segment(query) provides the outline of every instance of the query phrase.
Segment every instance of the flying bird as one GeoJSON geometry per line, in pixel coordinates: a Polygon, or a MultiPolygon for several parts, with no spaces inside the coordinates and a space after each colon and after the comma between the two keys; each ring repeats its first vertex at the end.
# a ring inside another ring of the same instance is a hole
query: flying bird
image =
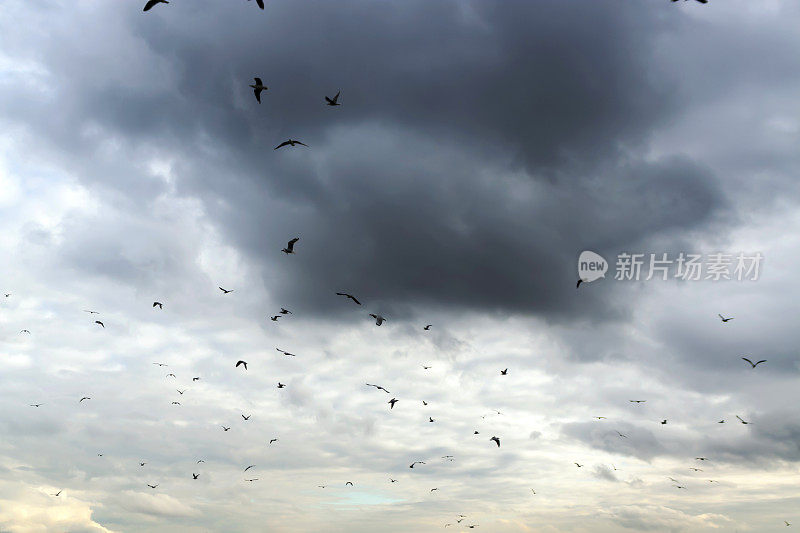
{"type": "Polygon", "coordinates": [[[274,438],[269,441],[269,444],[273,444],[271,443],[276,442],[280,439],[274,438]]]}
{"type": "Polygon", "coordinates": [[[724,317],[720,314],[718,314],[718,315],[723,323],[728,321],[733,320],[733,317],[726,318],[724,317]]]}
{"type": "Polygon", "coordinates": [[[600,420],[601,419],[605,419],[608,417],[601,416],[597,416],[593,418],[600,420]]]}
{"type": "Polygon", "coordinates": [[[267,86],[263,85],[261,78],[257,77],[254,78],[255,84],[249,86],[254,89],[254,93],[258,103],[262,103],[260,98],[262,90],[268,90],[267,86]]]}
{"type": "Polygon", "coordinates": [[[28,331],[30,330],[24,329],[20,331],[20,334],[25,333],[29,334],[32,332],[28,331]]]}
{"type": "Polygon", "coordinates": [[[284,308],[281,308],[280,313],[283,314],[292,314],[292,312],[284,308]]]}
{"type": "Polygon", "coordinates": [[[283,350],[279,348],[276,348],[276,350],[287,356],[294,356],[296,355],[289,352],[283,350]]]}
{"type": "Polygon", "coordinates": [[[431,423],[435,422],[433,418],[431,417],[429,417],[429,422],[431,423]]]}
{"type": "Polygon", "coordinates": [[[96,320],[94,323],[101,325],[101,327],[105,328],[104,327],[104,323],[102,321],[96,320]]]}
{"type": "Polygon", "coordinates": [[[326,96],[325,95],[325,99],[326,101],[328,106],[336,106],[341,105],[338,101],[340,95],[340,91],[336,93],[336,94],[332,99],[326,96]]]}
{"type": "Polygon", "coordinates": [[[149,11],[151,8],[160,3],[168,4],[170,2],[167,0],[148,0],[143,9],[144,12],[149,11]]]}
{"type": "Polygon", "coordinates": [[[696,457],[695,460],[697,460],[704,461],[708,459],[705,457],[696,457]]]}
{"type": "Polygon", "coordinates": [[[182,395],[186,392],[186,389],[183,390],[183,391],[176,389],[177,392],[182,395]]]}
{"type": "Polygon", "coordinates": [[[718,423],[725,423],[725,421],[723,418],[722,420],[718,421],[718,423]]]}
{"type": "Polygon", "coordinates": [[[159,302],[155,301],[157,302],[153,302],[152,307],[155,308],[156,306],[163,310],[163,304],[159,302]]]}
{"type": "Polygon", "coordinates": [[[38,407],[37,408],[41,406],[42,405],[44,404],[30,404],[30,406],[34,407],[38,407]]]}
{"type": "Polygon", "coordinates": [[[618,435],[619,437],[623,438],[627,438],[627,436],[623,434],[616,430],[615,431],[618,435]]]}
{"type": "Polygon", "coordinates": [[[235,291],[232,290],[228,290],[221,287],[217,287],[225,294],[227,294],[235,291]]]}
{"type": "Polygon", "coordinates": [[[174,373],[170,373],[165,376],[166,377],[171,377],[176,378],[175,374],[174,373]]]}
{"type": "Polygon", "coordinates": [[[91,314],[98,314],[100,313],[92,310],[85,310],[83,311],[91,314]]]}
{"type": "Polygon", "coordinates": [[[344,296],[349,299],[350,299],[355,303],[359,305],[361,305],[361,304],[358,299],[352,295],[348,293],[341,292],[337,292],[336,295],[344,296]]]}
{"type": "Polygon", "coordinates": [[[252,415],[246,416],[242,414],[242,418],[246,421],[248,421],[252,415]]]}
{"type": "Polygon", "coordinates": [[[181,405],[180,402],[174,401],[173,400],[172,405],[181,405]]]}
{"type": "Polygon", "coordinates": [[[192,473],[192,476],[194,480],[198,479],[199,478],[199,474],[192,473]]]}
{"type": "Polygon", "coordinates": [[[277,388],[281,389],[279,388],[285,388],[286,385],[281,383],[282,382],[278,382],[277,387],[277,388]]]}
{"type": "Polygon", "coordinates": [[[245,370],[247,370],[247,362],[243,361],[244,360],[240,360],[236,363],[235,368],[237,368],[241,365],[243,365],[245,370]]]}
{"type": "Polygon", "coordinates": [[[153,489],[155,489],[158,485],[159,484],[153,485],[147,484],[147,486],[153,489]]]}
{"type": "Polygon", "coordinates": [[[383,316],[374,314],[370,314],[369,316],[373,317],[376,321],[376,325],[379,326],[386,320],[383,316]]]}
{"type": "Polygon", "coordinates": [[[85,400],[88,400],[92,398],[90,397],[82,397],[79,401],[79,403],[85,400]]]}
{"type": "Polygon", "coordinates": [[[701,471],[702,471],[702,469],[691,467],[690,468],[690,469],[696,472],[701,471]]]}
{"type": "Polygon", "coordinates": [[[250,479],[245,479],[246,482],[251,482],[256,481],[260,478],[254,478],[250,479]]]}
{"type": "Polygon", "coordinates": [[[425,462],[421,461],[415,461],[408,467],[413,469],[416,464],[426,464],[425,462]]]}
{"type": "Polygon", "coordinates": [[[53,496],[58,497],[61,493],[64,490],[62,489],[57,492],[58,493],[53,494],[53,496]]]}
{"type": "Polygon", "coordinates": [[[269,318],[273,321],[277,321],[280,317],[281,319],[281,315],[274,315],[269,318]]]}
{"type": "Polygon", "coordinates": [[[398,401],[395,397],[388,402],[386,402],[390,404],[390,409],[394,409],[393,408],[395,404],[398,401]]]}
{"type": "Polygon", "coordinates": [[[276,150],[284,146],[290,146],[294,147],[296,145],[300,145],[308,147],[309,146],[297,140],[290,139],[288,140],[283,142],[278,145],[275,149],[276,150]]]}
{"type": "MultiPolygon", "coordinates": [[[[256,0],[258,6],[263,10],[265,6],[263,0],[256,0]]],[[[258,80],[258,78],[255,79],[258,80]]]]}
{"type": "Polygon", "coordinates": [[[494,441],[497,445],[497,447],[500,447],[500,440],[498,437],[494,436],[489,439],[490,441],[494,441]]]}
{"type": "Polygon", "coordinates": [[[148,463],[144,462],[140,462],[139,465],[140,463],[140,467],[142,467],[146,465],[148,463]]]}
{"type": "Polygon", "coordinates": [[[742,358],[742,359],[750,364],[753,369],[759,364],[765,362],[767,361],[765,360],[760,360],[755,363],[753,363],[750,359],[743,357],[742,358]]]}
{"type": "Polygon", "coordinates": [[[667,419],[665,419],[660,422],[662,425],[666,425],[667,423],[667,419]]]}
{"type": "Polygon", "coordinates": [[[193,376],[192,381],[199,381],[200,379],[200,377],[194,377],[193,376]]]}
{"type": "Polygon", "coordinates": [[[508,368],[505,369],[500,372],[501,375],[507,375],[508,372],[508,368]]]}
{"type": "Polygon", "coordinates": [[[432,327],[432,324],[429,324],[425,326],[422,328],[427,331],[432,327]]]}
{"type": "Polygon", "coordinates": [[[298,240],[299,242],[299,237],[296,237],[287,242],[287,247],[281,250],[282,252],[286,254],[290,254],[294,253],[294,245],[298,240]]]}
{"type": "Polygon", "coordinates": [[[151,363],[160,367],[164,367],[168,366],[167,364],[159,363],[155,362],[151,363]]]}
{"type": "Polygon", "coordinates": [[[437,488],[432,488],[430,491],[431,492],[436,491],[439,489],[437,488]]]}
{"type": "Polygon", "coordinates": [[[244,472],[245,472],[251,468],[255,467],[257,465],[251,465],[247,466],[244,470],[244,472]]]}
{"type": "Polygon", "coordinates": [[[578,464],[580,463],[575,462],[574,464],[579,468],[583,467],[585,465],[578,464]]]}
{"type": "Polygon", "coordinates": [[[740,417],[737,415],[735,415],[737,419],[739,419],[742,424],[749,424],[749,422],[745,421],[740,417]]]}
{"type": "Polygon", "coordinates": [[[425,406],[429,405],[428,404],[426,401],[422,400],[422,404],[425,406]]]}
{"type": "Polygon", "coordinates": [[[645,400],[629,400],[629,402],[634,403],[643,403],[647,401],[645,400]]]}
{"type": "Polygon", "coordinates": [[[224,431],[226,432],[230,430],[231,428],[229,427],[221,426],[224,431]]]}
{"type": "Polygon", "coordinates": [[[389,478],[390,483],[394,483],[398,481],[395,479],[390,478],[390,480],[389,478]]]}
{"type": "Polygon", "coordinates": [[[422,368],[426,370],[430,369],[431,368],[433,367],[429,366],[422,365],[422,368]]]}
{"type": "Polygon", "coordinates": [[[202,462],[203,464],[205,461],[201,459],[202,460],[199,460],[195,463],[198,464],[202,462]]]}
{"type": "Polygon", "coordinates": [[[348,481],[345,485],[348,486],[346,485],[354,486],[352,482],[348,481]]]}

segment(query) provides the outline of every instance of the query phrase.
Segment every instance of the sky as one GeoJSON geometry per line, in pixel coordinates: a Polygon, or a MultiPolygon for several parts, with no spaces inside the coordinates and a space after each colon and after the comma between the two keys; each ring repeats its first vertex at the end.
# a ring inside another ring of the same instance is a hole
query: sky
{"type": "Polygon", "coordinates": [[[0,11],[0,481],[0,532],[375,532],[480,531],[496,533],[781,531],[800,526],[800,370],[796,262],[800,248],[800,31],[800,4],[791,0],[712,0],[707,4],[661,0],[346,0],[342,2],[267,0],[265,11],[245,0],[173,0],[143,13],[143,1],[5,0],[0,11]],[[762,256],[756,279],[617,278],[619,254],[762,256]],[[580,253],[592,250],[606,261],[606,277],[576,285],[580,253]],[[268,86],[257,103],[250,86],[256,76],[268,86]],[[289,138],[309,145],[273,149],[289,138]],[[341,106],[324,105],[339,90],[341,106]],[[296,237],[295,254],[280,253],[296,237]],[[361,306],[334,293],[353,293],[361,306]],[[379,327],[369,313],[387,318],[379,327]]]}

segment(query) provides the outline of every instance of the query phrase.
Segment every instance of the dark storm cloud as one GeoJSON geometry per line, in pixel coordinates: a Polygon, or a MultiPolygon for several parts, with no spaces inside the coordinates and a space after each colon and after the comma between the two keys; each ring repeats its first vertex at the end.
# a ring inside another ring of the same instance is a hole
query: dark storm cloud
{"type": "Polygon", "coordinates": [[[326,309],[341,303],[328,296],[335,290],[349,290],[365,298],[371,310],[400,317],[409,312],[409,304],[439,304],[458,307],[549,313],[551,317],[609,306],[608,317],[628,313],[627,306],[613,304],[602,289],[574,296],[577,254],[585,248],[614,253],[652,239],[707,226],[726,202],[711,172],[683,156],[645,161],[631,152],[644,147],[651,132],[677,108],[669,88],[676,84],[651,65],[657,34],[683,25],[677,10],[667,15],[641,2],[620,10],[615,2],[581,1],[503,4],[449,2],[276,4],[267,18],[219,4],[176,6],[143,17],[139,12],[107,11],[109,30],[86,29],[82,38],[72,25],[57,31],[44,60],[62,84],[58,100],[43,104],[22,95],[16,110],[7,110],[73,153],[73,168],[87,184],[119,192],[146,208],[165,188],[149,176],[139,160],[149,157],[174,158],[177,192],[201,199],[230,242],[262,264],[266,283],[280,298],[302,309],[326,309]],[[114,27],[134,26],[136,35],[125,37],[142,51],[126,70],[97,57],[114,27]],[[128,168],[114,169],[97,155],[99,136],[74,134],[91,124],[133,154],[128,168]],[[257,105],[247,84],[257,74],[270,88],[257,105]],[[278,250],[293,236],[301,236],[296,257],[282,257],[278,250]],[[288,137],[303,139],[312,148],[272,148],[288,137]],[[322,98],[342,89],[343,107],[325,108],[322,98]]]}

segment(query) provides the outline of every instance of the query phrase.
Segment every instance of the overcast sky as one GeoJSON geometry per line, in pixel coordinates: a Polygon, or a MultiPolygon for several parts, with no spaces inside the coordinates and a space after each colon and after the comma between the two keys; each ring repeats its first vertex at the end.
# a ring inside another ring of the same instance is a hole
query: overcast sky
{"type": "Polygon", "coordinates": [[[797,261],[800,251],[800,4],[793,0],[710,0],[709,4],[663,0],[349,0],[345,2],[268,0],[264,11],[246,0],[173,0],[142,13],[144,0],[4,0],[0,19],[0,532],[371,532],[450,531],[518,532],[719,531],[765,532],[800,526],[800,376],[797,261]],[[614,280],[616,257],[621,253],[762,254],[758,280],[614,280]],[[579,253],[595,250],[610,263],[606,278],[576,287],[579,253]],[[257,103],[249,84],[258,75],[269,88],[257,103]],[[292,237],[301,237],[292,256],[280,252],[292,237]],[[310,145],[273,149],[289,137],[310,145]],[[335,295],[336,291],[353,293],[363,306],[335,295]],[[768,360],[754,369],[740,357],[768,360]],[[339,90],[341,106],[324,105],[339,90]],[[293,313],[270,321],[283,306],[293,313]],[[369,313],[387,317],[379,328],[369,313]]]}

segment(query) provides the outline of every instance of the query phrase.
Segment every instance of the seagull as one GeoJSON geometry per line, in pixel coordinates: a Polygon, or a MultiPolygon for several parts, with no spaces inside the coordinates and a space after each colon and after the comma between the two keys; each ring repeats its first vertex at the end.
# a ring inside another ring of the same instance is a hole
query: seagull
{"type": "Polygon", "coordinates": [[[280,317],[281,319],[281,315],[274,315],[269,318],[273,321],[277,321],[280,317]]]}
{"type": "Polygon", "coordinates": [[[228,290],[221,287],[217,287],[225,294],[227,294],[233,292],[233,290],[228,290]]]}
{"type": "Polygon", "coordinates": [[[389,478],[390,483],[394,483],[398,481],[395,479],[390,478],[390,480],[389,478]]]}
{"type": "Polygon", "coordinates": [[[383,316],[374,314],[370,314],[369,316],[373,317],[376,321],[376,325],[379,326],[386,320],[383,316]]]}
{"type": "Polygon", "coordinates": [[[579,468],[583,467],[585,465],[578,464],[580,463],[575,462],[574,464],[579,468]]]}
{"type": "Polygon", "coordinates": [[[165,376],[166,377],[170,377],[170,376],[174,378],[176,378],[175,374],[174,373],[170,373],[165,376]]]}
{"type": "Polygon", "coordinates": [[[348,293],[341,292],[337,292],[336,295],[344,296],[349,299],[350,299],[355,303],[359,305],[361,305],[361,303],[352,295],[348,293]]]}
{"type": "Polygon", "coordinates": [[[332,99],[326,96],[325,95],[325,99],[326,101],[328,106],[337,106],[341,105],[338,101],[340,94],[340,90],[332,99]]]}
{"type": "Polygon", "coordinates": [[[29,334],[32,332],[28,331],[30,330],[24,329],[20,331],[20,334],[25,333],[29,334]]]}
{"type": "Polygon", "coordinates": [[[11,293],[4,293],[4,296],[7,298],[11,296],[11,293]]]}
{"type": "Polygon", "coordinates": [[[250,479],[245,479],[246,482],[251,482],[256,481],[260,478],[254,478],[250,479]]]}
{"type": "Polygon", "coordinates": [[[434,419],[431,417],[429,417],[429,422],[432,423],[434,422],[434,419]]]}
{"type": "Polygon", "coordinates": [[[205,461],[201,459],[202,460],[198,460],[196,464],[198,464],[202,462],[204,463],[205,461]]]}
{"type": "Polygon", "coordinates": [[[679,483],[679,481],[671,477],[669,477],[667,478],[676,483],[679,483]]]}
{"type": "Polygon", "coordinates": [[[429,405],[428,404],[426,401],[422,400],[423,405],[425,406],[429,405]]]}
{"type": "Polygon", "coordinates": [[[743,357],[742,358],[742,359],[749,363],[753,369],[759,364],[765,362],[767,361],[765,360],[760,360],[755,363],[753,363],[750,359],[743,357]]]}
{"type": "Polygon", "coordinates": [[[147,484],[147,486],[153,489],[155,489],[158,485],[159,484],[153,485],[147,484]]]}
{"type": "Polygon", "coordinates": [[[690,468],[690,469],[696,472],[701,471],[702,471],[702,469],[691,467],[690,468]]]}
{"type": "Polygon", "coordinates": [[[172,405],[181,405],[180,402],[174,401],[173,400],[172,405]]]}
{"type": "Polygon", "coordinates": [[[621,439],[622,438],[627,438],[627,436],[623,434],[618,431],[615,430],[615,431],[621,439]]]}
{"type": "Polygon", "coordinates": [[[286,385],[281,383],[282,382],[278,382],[277,387],[277,388],[281,389],[279,388],[285,388],[286,385]]]}
{"type": "Polygon", "coordinates": [[[438,490],[438,488],[434,488],[429,491],[432,492],[438,490]]]}
{"type": "Polygon", "coordinates": [[[260,98],[262,90],[268,90],[267,86],[263,85],[261,78],[256,77],[254,78],[255,84],[249,86],[254,89],[254,93],[258,103],[262,103],[260,98]]]}
{"type": "Polygon", "coordinates": [[[193,376],[192,381],[199,381],[200,379],[200,377],[194,377],[193,376]]]}
{"type": "Polygon", "coordinates": [[[144,462],[140,462],[139,465],[140,463],[140,467],[142,467],[146,465],[148,463],[144,462]]]}
{"type": "Polygon", "coordinates": [[[733,320],[733,317],[727,318],[724,317],[720,314],[718,314],[718,315],[723,323],[728,321],[733,320]]]}
{"type": "Polygon", "coordinates": [[[494,441],[497,445],[497,447],[500,447],[500,440],[498,437],[494,436],[489,439],[490,441],[494,441]]]}
{"type": "Polygon", "coordinates": [[[395,397],[388,402],[386,402],[390,404],[390,409],[394,409],[393,408],[395,404],[398,401],[395,397]]]}
{"type": "Polygon", "coordinates": [[[143,9],[144,13],[145,12],[149,10],[156,5],[160,3],[168,4],[170,2],[167,0],[148,0],[143,9]]]}
{"type": "Polygon", "coordinates": [[[193,479],[195,480],[199,478],[199,474],[192,473],[193,479]]]}
{"type": "Polygon", "coordinates": [[[722,420],[718,421],[718,423],[725,423],[725,421],[723,418],[722,420]]]}
{"type": "Polygon", "coordinates": [[[51,496],[53,496],[58,497],[61,493],[64,490],[62,489],[60,490],[56,493],[51,496]]]}
{"type": "Polygon", "coordinates": [[[168,366],[167,364],[159,363],[155,362],[151,363],[160,367],[163,367],[168,366]]]}
{"type": "Polygon", "coordinates": [[[317,487],[322,488],[323,488],[323,489],[327,487],[327,485],[320,485],[317,487]]]}
{"type": "Polygon", "coordinates": [[[647,401],[645,400],[629,400],[629,402],[634,403],[643,403],[647,401]]]}
{"type": "Polygon", "coordinates": [[[248,421],[252,415],[246,416],[242,414],[242,418],[246,421],[248,421]]]}
{"type": "Polygon", "coordinates": [[[100,313],[92,310],[84,310],[84,312],[86,312],[90,314],[98,314],[100,313]]]}
{"type": "Polygon", "coordinates": [[[296,237],[288,241],[287,247],[281,250],[283,252],[287,254],[291,254],[294,253],[294,245],[298,240],[299,242],[299,237],[296,237]]]}
{"type": "Polygon", "coordinates": [[[708,482],[712,483],[717,482],[718,484],[718,481],[716,480],[708,480],[708,482]]]}
{"type": "Polygon", "coordinates": [[[749,422],[745,421],[737,415],[735,415],[737,419],[739,419],[741,423],[747,425],[745,424],[749,424],[749,422]]]}
{"type": "Polygon", "coordinates": [[[431,368],[433,367],[429,366],[422,365],[422,368],[426,370],[431,368]]]}
{"type": "Polygon", "coordinates": [[[34,407],[38,407],[37,408],[41,406],[42,405],[44,404],[30,404],[30,406],[34,407]]]}
{"type": "Polygon", "coordinates": [[[273,444],[271,443],[276,442],[280,439],[274,438],[269,441],[269,444],[273,444]]]}
{"type": "Polygon", "coordinates": [[[791,525],[788,521],[784,521],[786,526],[787,526],[787,527],[791,525]]]}
{"type": "Polygon", "coordinates": [[[662,425],[666,425],[667,423],[667,419],[665,419],[660,422],[662,425]]]}
{"type": "Polygon", "coordinates": [[[104,328],[104,325],[102,321],[97,320],[97,321],[93,322],[100,325],[104,328]]]}
{"type": "Polygon", "coordinates": [[[152,306],[154,309],[157,306],[161,309],[163,310],[163,304],[159,302],[155,301],[152,306]]]}
{"type": "Polygon", "coordinates": [[[684,489],[686,488],[685,486],[675,485],[676,488],[680,489],[684,489]]]}
{"type": "Polygon", "coordinates": [[[179,392],[179,394],[183,395],[186,391],[186,389],[183,390],[183,391],[176,389],[177,392],[179,392]]]}
{"type": "Polygon", "coordinates": [[[257,465],[251,465],[247,466],[244,470],[244,472],[245,472],[251,468],[255,467],[257,465]]]}
{"type": "Polygon", "coordinates": [[[352,482],[348,481],[345,485],[348,486],[346,485],[354,486],[352,482]]]}
{"type": "Polygon", "coordinates": [[[582,279],[578,279],[578,280],[576,284],[576,289],[579,288],[580,284],[584,281],[582,279]]]}
{"type": "Polygon", "coordinates": [[[415,461],[408,467],[413,469],[416,464],[426,464],[425,462],[419,461],[415,461]]]}
{"type": "Polygon", "coordinates": [[[607,417],[601,416],[597,416],[593,418],[600,420],[601,419],[607,419],[607,417]]]}
{"type": "Polygon", "coordinates": [[[297,140],[290,139],[288,140],[283,142],[278,145],[275,149],[276,150],[284,146],[288,145],[293,147],[297,144],[308,147],[309,146],[297,140]]]}
{"type": "Polygon", "coordinates": [[[280,313],[283,314],[293,314],[292,312],[284,308],[281,308],[280,313]]]}
{"type": "Polygon", "coordinates": [[[425,326],[422,328],[426,331],[430,330],[430,329],[432,326],[432,324],[429,324],[425,326]]]}
{"type": "Polygon", "coordinates": [[[473,434],[476,435],[480,433],[476,430],[475,429],[473,434]]]}
{"type": "Polygon", "coordinates": [[[230,430],[231,428],[229,427],[221,426],[224,431],[226,432],[230,430]]]}
{"type": "Polygon", "coordinates": [[[247,370],[247,362],[243,361],[244,360],[240,360],[236,363],[235,368],[237,368],[241,365],[243,365],[245,370],[247,370]]]}
{"type": "Polygon", "coordinates": [[[91,397],[82,397],[79,401],[80,404],[82,401],[91,399],[91,397]]]}
{"type": "Polygon", "coordinates": [[[505,369],[500,372],[501,375],[507,375],[508,372],[508,368],[505,369]]]}
{"type": "Polygon", "coordinates": [[[708,459],[704,457],[703,457],[698,457],[694,458],[697,460],[704,461],[708,459]]]}

